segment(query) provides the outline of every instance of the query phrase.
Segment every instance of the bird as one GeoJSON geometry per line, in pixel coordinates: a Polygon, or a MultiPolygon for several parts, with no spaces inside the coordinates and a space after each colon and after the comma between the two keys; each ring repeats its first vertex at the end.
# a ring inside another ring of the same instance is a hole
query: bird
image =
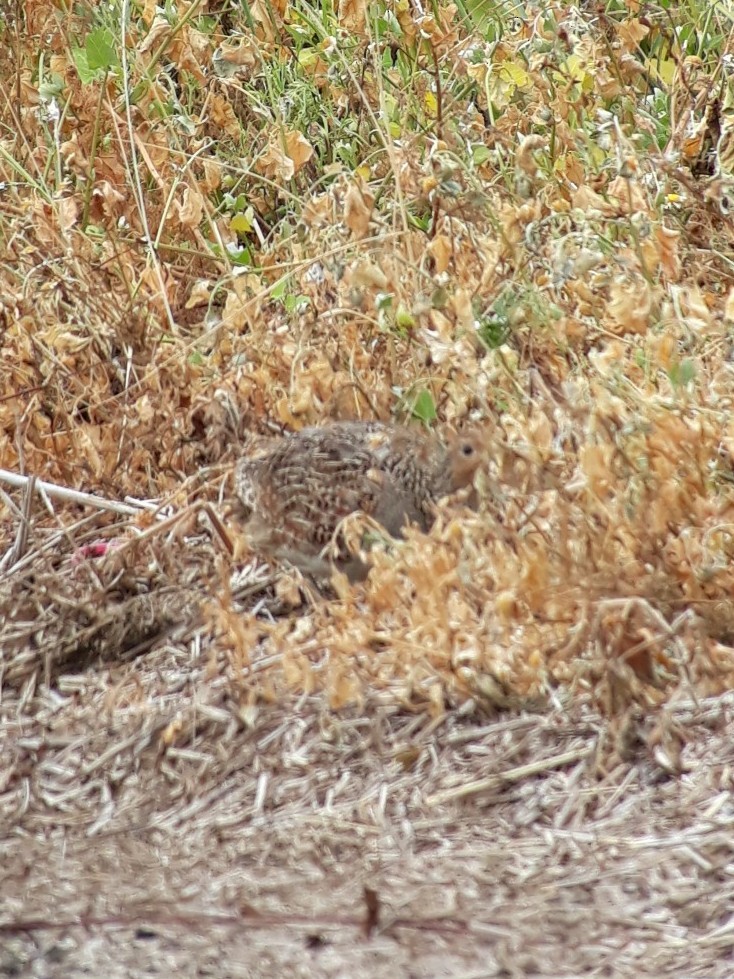
{"type": "Polygon", "coordinates": [[[252,550],[290,564],[313,578],[329,579],[335,567],[353,581],[364,579],[369,569],[365,562],[348,552],[337,539],[342,520],[357,512],[367,515],[393,537],[400,537],[406,524],[415,523],[426,532],[433,521],[435,503],[445,495],[471,485],[483,457],[483,439],[480,429],[448,434],[446,442],[421,428],[374,421],[341,421],[303,429],[267,443],[259,454],[241,459],[235,468],[235,493],[249,515],[246,531],[252,550]]]}

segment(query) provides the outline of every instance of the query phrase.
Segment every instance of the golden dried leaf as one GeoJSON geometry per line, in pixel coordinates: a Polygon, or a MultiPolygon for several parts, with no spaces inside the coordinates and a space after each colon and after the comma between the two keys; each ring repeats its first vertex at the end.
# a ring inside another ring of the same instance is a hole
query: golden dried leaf
{"type": "Polygon", "coordinates": [[[216,55],[219,62],[238,68],[254,69],[259,62],[260,56],[257,47],[251,38],[239,38],[235,39],[227,39],[217,48],[216,55]]]}
{"type": "Polygon", "coordinates": [[[121,205],[125,204],[126,198],[122,193],[107,180],[103,180],[96,183],[93,193],[93,201],[100,204],[102,212],[106,217],[112,217],[118,215],[122,210],[121,205]]]}
{"type": "Polygon", "coordinates": [[[79,214],[79,208],[78,201],[73,197],[67,197],[58,201],[56,205],[59,225],[62,232],[67,232],[76,224],[79,214]]]}
{"type": "Polygon", "coordinates": [[[304,205],[302,215],[302,219],[307,226],[316,228],[328,226],[335,223],[335,202],[332,194],[326,193],[313,198],[304,205]]]}
{"type": "Polygon", "coordinates": [[[452,245],[451,240],[446,234],[437,234],[430,243],[427,250],[434,260],[436,273],[440,274],[447,271],[452,255],[452,245]]]}
{"type": "Polygon", "coordinates": [[[707,334],[716,329],[716,324],[713,318],[704,294],[701,289],[695,282],[679,290],[678,296],[679,306],[685,317],[686,328],[701,333],[707,334]]]}
{"type": "Polygon", "coordinates": [[[360,181],[353,181],[349,186],[345,195],[344,214],[344,221],[355,238],[361,238],[367,235],[374,205],[375,197],[368,187],[360,181]]]}
{"type": "Polygon", "coordinates": [[[152,24],[156,14],[157,8],[156,0],[145,0],[141,13],[142,20],[148,27],[152,24]]]}
{"type": "Polygon", "coordinates": [[[209,117],[214,126],[222,130],[234,138],[238,137],[241,131],[240,125],[230,103],[218,92],[214,92],[209,94],[208,104],[209,117]]]}
{"type": "Polygon", "coordinates": [[[203,173],[203,179],[199,178],[199,184],[204,192],[208,194],[220,188],[222,180],[222,164],[217,160],[209,158],[202,159],[203,173]]]}
{"type": "Polygon", "coordinates": [[[302,168],[312,157],[314,152],[313,148],[300,131],[289,131],[285,135],[286,152],[293,162],[294,172],[298,173],[302,168]]]}
{"type": "Polygon", "coordinates": [[[183,200],[180,202],[175,202],[179,221],[183,228],[193,229],[198,227],[202,219],[204,210],[204,198],[198,191],[186,186],[183,195],[183,200]]]}
{"type": "Polygon", "coordinates": [[[624,50],[630,52],[638,49],[641,41],[649,34],[649,27],[636,18],[631,18],[618,24],[616,28],[618,36],[622,42],[624,50]]]}
{"type": "Polygon", "coordinates": [[[617,334],[632,333],[644,333],[649,329],[652,306],[652,297],[649,285],[643,279],[618,279],[613,282],[610,288],[610,298],[607,306],[605,323],[612,332],[617,334]]]}
{"type": "Polygon", "coordinates": [[[211,294],[212,286],[209,280],[204,279],[196,281],[193,285],[185,305],[187,309],[193,308],[209,301],[211,294]]]}
{"type": "Polygon", "coordinates": [[[540,450],[542,456],[546,458],[550,455],[553,441],[553,427],[548,416],[538,410],[534,410],[531,416],[530,423],[528,427],[528,435],[533,445],[540,450]]]}
{"type": "Polygon", "coordinates": [[[610,203],[617,206],[615,213],[624,214],[646,213],[649,208],[645,193],[639,181],[631,178],[619,176],[611,181],[607,190],[607,196],[610,203]]]}
{"type": "Polygon", "coordinates": [[[156,14],[152,24],[144,39],[138,45],[138,50],[140,54],[145,54],[151,51],[155,48],[160,45],[164,38],[170,36],[172,29],[170,23],[162,14],[156,14]]]}
{"type": "Polygon", "coordinates": [[[365,33],[366,13],[367,4],[365,0],[339,0],[337,14],[340,27],[351,35],[361,36],[365,33]]]}
{"type": "Polygon", "coordinates": [[[363,259],[355,262],[348,271],[348,276],[350,284],[356,287],[386,291],[389,286],[388,280],[383,270],[368,259],[363,259]]]}
{"type": "Polygon", "coordinates": [[[313,149],[303,135],[297,131],[287,132],[283,138],[280,134],[275,135],[270,141],[266,152],[257,159],[257,170],[270,178],[285,182],[290,181],[298,170],[313,156],[313,149]]]}
{"type": "Polygon", "coordinates": [[[277,34],[282,28],[282,22],[287,8],[288,0],[253,0],[249,5],[250,13],[254,20],[258,22],[258,35],[270,41],[277,40],[277,34]]]}
{"type": "Polygon", "coordinates": [[[572,196],[573,206],[593,216],[595,213],[601,215],[607,215],[613,213],[604,197],[594,191],[587,185],[583,185],[576,190],[572,196]]]}

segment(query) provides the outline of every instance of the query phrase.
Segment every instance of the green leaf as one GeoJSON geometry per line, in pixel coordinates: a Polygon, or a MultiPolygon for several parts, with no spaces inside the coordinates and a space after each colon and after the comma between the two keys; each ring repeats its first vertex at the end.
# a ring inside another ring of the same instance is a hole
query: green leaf
{"type": "Polygon", "coordinates": [[[77,47],[72,48],[72,57],[80,79],[83,85],[86,85],[93,81],[96,76],[96,71],[91,70],[89,67],[87,53],[84,49],[77,47]]]}
{"type": "Polygon", "coordinates": [[[288,295],[284,297],[283,302],[285,310],[289,313],[300,312],[308,308],[310,301],[308,296],[300,294],[301,295],[288,295]]]}
{"type": "Polygon", "coordinates": [[[476,166],[480,166],[488,160],[491,156],[491,150],[483,144],[474,144],[472,147],[472,160],[476,166]]]}
{"type": "Polygon", "coordinates": [[[499,316],[482,318],[478,325],[477,334],[481,342],[490,350],[499,348],[505,343],[510,333],[510,326],[506,318],[499,316]]]}
{"type": "Polygon", "coordinates": [[[425,423],[433,422],[437,416],[436,407],[432,396],[427,389],[423,389],[418,394],[415,399],[412,409],[412,415],[417,419],[425,423]]]}
{"type": "Polygon", "coordinates": [[[270,293],[271,299],[276,300],[282,300],[286,295],[291,285],[290,277],[286,277],[276,283],[270,293]]]}
{"type": "Polygon", "coordinates": [[[237,249],[229,250],[229,254],[232,264],[239,266],[245,266],[252,267],[255,265],[250,249],[246,247],[244,247],[237,249]]]}
{"type": "Polygon", "coordinates": [[[243,235],[249,233],[252,229],[252,223],[245,212],[233,216],[230,221],[230,230],[239,235],[243,235]]]}
{"type": "Polygon", "coordinates": [[[391,308],[393,301],[393,295],[390,293],[379,292],[375,298],[375,305],[378,312],[385,312],[391,308]]]}
{"type": "Polygon", "coordinates": [[[64,90],[64,81],[60,76],[54,73],[50,73],[38,86],[38,93],[43,101],[49,101],[54,98],[58,98],[64,90]]]}
{"type": "Polygon", "coordinates": [[[693,361],[687,359],[677,363],[672,363],[669,368],[667,373],[670,381],[673,387],[678,388],[686,387],[694,381],[696,377],[696,367],[693,361]]]}
{"type": "Polygon", "coordinates": [[[94,31],[87,36],[84,48],[78,47],[72,47],[72,57],[81,81],[85,85],[90,83],[99,77],[101,73],[119,66],[119,61],[115,47],[115,39],[111,32],[103,28],[94,31]]]}
{"type": "Polygon", "coordinates": [[[115,47],[115,40],[111,32],[104,28],[99,28],[91,33],[87,38],[86,45],[87,62],[89,69],[93,71],[101,69],[107,71],[119,65],[119,61],[115,47]]]}
{"type": "Polygon", "coordinates": [[[395,315],[395,322],[397,327],[402,331],[407,331],[415,327],[416,323],[415,318],[408,308],[401,302],[398,306],[395,315]]]}

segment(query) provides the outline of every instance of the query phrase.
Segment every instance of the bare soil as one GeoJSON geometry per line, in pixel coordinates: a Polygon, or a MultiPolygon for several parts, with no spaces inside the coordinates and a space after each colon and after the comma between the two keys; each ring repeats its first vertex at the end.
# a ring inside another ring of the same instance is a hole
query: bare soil
{"type": "Polygon", "coordinates": [[[670,772],[670,750],[642,724],[624,751],[599,717],[555,709],[484,717],[454,710],[435,720],[372,701],[352,717],[331,713],[319,694],[252,712],[249,726],[235,716],[224,681],[207,679],[205,658],[193,646],[165,646],[130,665],[60,678],[56,688],[5,694],[2,709],[6,758],[2,794],[2,895],[0,975],[46,977],[100,976],[317,977],[672,976],[727,977],[734,971],[732,844],[733,696],[669,708],[665,722],[680,748],[679,773],[670,772]],[[170,745],[172,725],[185,726],[196,718],[185,747],[170,745]]]}

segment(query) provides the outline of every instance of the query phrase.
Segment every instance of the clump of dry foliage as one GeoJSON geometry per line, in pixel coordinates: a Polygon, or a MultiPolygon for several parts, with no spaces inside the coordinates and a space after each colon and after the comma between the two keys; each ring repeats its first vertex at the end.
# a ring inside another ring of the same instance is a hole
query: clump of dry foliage
{"type": "MultiPolygon", "coordinates": [[[[214,547],[205,561],[181,531],[150,533],[154,517],[81,523],[77,506],[34,504],[23,549],[5,557],[5,600],[17,608],[17,590],[38,591],[61,628],[49,640],[74,647],[74,630],[95,623],[74,604],[106,605],[141,592],[139,564],[154,578],[145,588],[195,588],[220,607],[219,643],[241,664],[261,649],[280,653],[285,683],[302,690],[326,683],[336,706],[360,697],[366,685],[384,684],[434,705],[479,695],[487,675],[527,693],[563,683],[594,690],[612,713],[630,699],[657,704],[683,685],[707,694],[730,683],[730,324],[734,306],[727,247],[723,118],[705,106],[729,81],[677,46],[665,15],[551,9],[509,24],[500,39],[450,6],[374,21],[362,4],[340,8],[333,37],[306,7],[255,7],[241,34],[224,11],[200,9],[176,23],[147,5],[129,22],[124,52],[101,14],[69,15],[41,2],[5,25],[16,63],[5,101],[3,263],[2,467],[115,500],[150,496],[178,509],[229,490],[228,472],[247,432],[300,427],[330,418],[417,415],[419,421],[491,419],[492,464],[483,481],[481,513],[447,513],[429,539],[414,537],[378,563],[369,585],[267,628],[234,622],[225,581],[234,567],[228,548],[214,547]],[[77,548],[98,535],[122,538],[122,551],[53,585],[77,548]],[[24,35],[47,38],[42,64],[23,43],[24,35]]],[[[19,529],[19,513],[8,499],[3,521],[8,547],[19,529]]]]}

